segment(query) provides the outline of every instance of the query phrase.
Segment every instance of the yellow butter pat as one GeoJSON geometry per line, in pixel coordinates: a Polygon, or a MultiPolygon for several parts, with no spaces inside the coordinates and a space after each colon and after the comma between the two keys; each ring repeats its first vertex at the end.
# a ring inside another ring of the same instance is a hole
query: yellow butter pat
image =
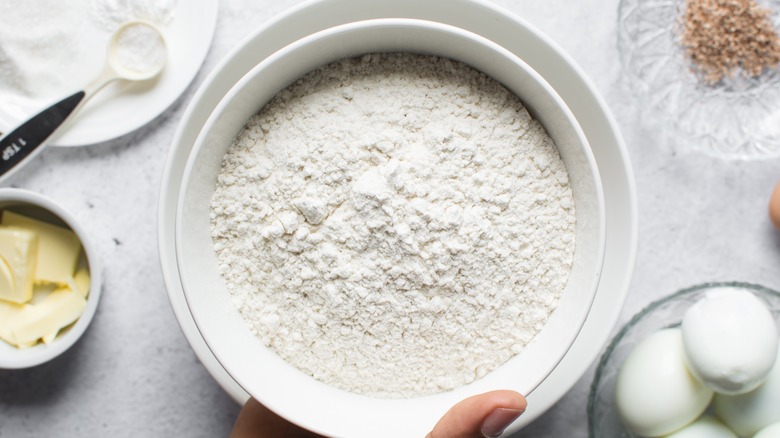
{"type": "Polygon", "coordinates": [[[28,302],[28,304],[37,304],[43,301],[47,298],[49,294],[60,287],[60,286],[53,284],[35,284],[33,287],[33,293],[31,298],[28,302]]]}
{"type": "Polygon", "coordinates": [[[37,235],[32,231],[9,226],[0,226],[0,270],[0,299],[17,303],[24,303],[32,297],[34,276],[36,271],[39,242],[37,235]]]}
{"type": "Polygon", "coordinates": [[[34,305],[25,305],[11,322],[10,331],[17,344],[21,346],[37,340],[71,324],[79,318],[86,306],[86,300],[77,293],[66,287],[55,290],[42,301],[34,305]]]}
{"type": "Polygon", "coordinates": [[[12,271],[6,262],[4,258],[0,257],[0,294],[2,294],[2,291],[15,291],[15,285],[12,271]]]}
{"type": "Polygon", "coordinates": [[[89,272],[85,268],[80,268],[69,282],[69,286],[75,291],[79,293],[82,297],[86,298],[88,296],[90,289],[91,278],[89,272]]]}
{"type": "Polygon", "coordinates": [[[38,250],[39,257],[35,272],[35,281],[45,283],[68,284],[68,280],[72,277],[75,271],[81,249],[81,244],[74,232],[66,228],[37,220],[9,211],[4,211],[2,217],[2,225],[12,226],[35,232],[38,236],[39,241],[38,250]]]}
{"type": "Polygon", "coordinates": [[[43,340],[44,344],[49,345],[53,343],[56,338],[57,334],[59,333],[59,329],[58,329],[42,337],[42,342],[43,340]]]}
{"type": "Polygon", "coordinates": [[[13,345],[16,345],[16,341],[11,332],[10,328],[16,315],[25,306],[23,305],[0,300],[0,339],[1,339],[13,345]]]}

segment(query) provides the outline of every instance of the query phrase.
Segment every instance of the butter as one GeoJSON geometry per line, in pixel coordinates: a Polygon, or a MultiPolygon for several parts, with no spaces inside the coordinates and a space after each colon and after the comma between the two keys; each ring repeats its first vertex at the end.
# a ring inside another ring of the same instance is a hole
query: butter
{"type": "Polygon", "coordinates": [[[0,300],[0,339],[21,349],[34,346],[40,338],[47,345],[53,343],[61,328],[77,320],[83,310],[83,306],[78,298],[80,294],[75,293],[67,288],[56,288],[45,285],[39,285],[34,288],[33,298],[29,304],[16,304],[0,300]],[[55,327],[41,336],[36,335],[51,327],[55,327]]]}
{"type": "Polygon", "coordinates": [[[34,346],[40,341],[48,345],[55,341],[60,331],[80,318],[86,306],[86,300],[91,284],[90,274],[85,266],[78,266],[82,248],[78,237],[69,229],[26,217],[10,211],[3,211],[0,221],[0,339],[21,349],[34,346]]]}
{"type": "Polygon", "coordinates": [[[5,226],[24,228],[38,235],[38,261],[35,271],[35,282],[52,283],[66,285],[73,275],[75,271],[81,249],[81,244],[77,236],[69,229],[26,217],[10,211],[4,211],[0,223],[5,226]]]}
{"type": "Polygon", "coordinates": [[[31,304],[36,304],[43,301],[48,295],[59,287],[59,286],[52,284],[35,284],[33,287],[33,293],[31,299],[26,303],[31,304]]]}
{"type": "Polygon", "coordinates": [[[31,231],[14,227],[0,227],[0,258],[3,262],[4,267],[0,269],[0,277],[6,277],[0,280],[0,299],[17,303],[24,303],[31,298],[33,290],[33,281],[37,266],[37,258],[39,246],[39,241],[35,233],[31,231]]]}
{"type": "Polygon", "coordinates": [[[56,338],[57,334],[59,333],[59,329],[57,329],[47,335],[43,336],[42,340],[44,344],[49,345],[53,343],[56,338]]]}
{"type": "Polygon", "coordinates": [[[17,346],[36,342],[43,337],[50,337],[54,333],[72,323],[78,319],[86,306],[86,300],[76,292],[64,287],[51,292],[44,300],[34,305],[29,304],[22,307],[11,320],[10,332],[17,346]]]}
{"type": "Polygon", "coordinates": [[[16,314],[25,306],[23,305],[0,300],[0,339],[1,339],[13,345],[16,345],[16,341],[11,331],[11,327],[16,314]]]}
{"type": "Polygon", "coordinates": [[[8,291],[15,290],[14,280],[12,271],[8,265],[4,258],[0,257],[0,291],[8,291]]]}
{"type": "Polygon", "coordinates": [[[88,296],[90,289],[91,278],[89,272],[84,268],[80,268],[69,282],[71,289],[79,293],[82,297],[86,298],[88,296]]]}

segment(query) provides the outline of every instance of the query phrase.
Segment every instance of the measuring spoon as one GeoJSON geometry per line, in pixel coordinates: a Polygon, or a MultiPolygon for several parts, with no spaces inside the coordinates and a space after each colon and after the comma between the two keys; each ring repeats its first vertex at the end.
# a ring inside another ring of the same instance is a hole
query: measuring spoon
{"type": "Polygon", "coordinates": [[[166,64],[167,52],[163,37],[157,27],[151,23],[139,20],[126,22],[115,31],[109,42],[107,60],[101,73],[83,89],[61,100],[27,120],[0,139],[0,182],[9,176],[41,152],[49,139],[92,97],[108,84],[116,80],[137,81],[149,80],[160,74],[166,64]]]}

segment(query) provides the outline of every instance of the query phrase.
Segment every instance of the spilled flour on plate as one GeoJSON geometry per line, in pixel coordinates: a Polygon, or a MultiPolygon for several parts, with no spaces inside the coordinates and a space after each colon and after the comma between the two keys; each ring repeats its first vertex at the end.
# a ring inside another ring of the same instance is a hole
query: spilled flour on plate
{"type": "Polygon", "coordinates": [[[478,379],[516,355],[538,333],[557,304],[569,276],[575,244],[575,215],[568,174],[552,140],[516,97],[491,78],[460,63],[439,57],[405,54],[375,54],[338,61],[306,75],[279,94],[246,124],[225,156],[212,202],[212,231],[221,274],[241,314],[262,342],[291,364],[320,381],[348,391],[382,397],[410,397],[453,389],[478,379]]]}

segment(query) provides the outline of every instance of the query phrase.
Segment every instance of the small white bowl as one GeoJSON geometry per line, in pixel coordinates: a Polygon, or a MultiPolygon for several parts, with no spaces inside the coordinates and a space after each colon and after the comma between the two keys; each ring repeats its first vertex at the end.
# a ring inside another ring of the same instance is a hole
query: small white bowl
{"type": "Polygon", "coordinates": [[[494,389],[509,388],[528,394],[546,378],[571,346],[587,316],[599,281],[604,254],[605,236],[604,206],[600,177],[588,143],[574,117],[555,91],[530,67],[510,52],[482,37],[458,28],[434,22],[406,19],[381,19],[352,23],[328,29],[297,41],[267,58],[241,79],[222,100],[204,126],[189,158],[180,190],[176,221],[176,252],[185,298],[203,338],[225,370],[250,394],[278,414],[305,428],[328,436],[351,437],[424,436],[447,409],[460,400],[474,394],[494,389]],[[437,55],[461,61],[494,78],[517,95],[554,140],[569,173],[576,209],[577,228],[574,261],[568,284],[559,304],[543,329],[521,353],[481,379],[454,390],[434,395],[404,399],[381,399],[347,392],[322,383],[294,368],[265,346],[253,334],[233,304],[224,282],[217,270],[217,260],[211,236],[210,202],[225,153],[244,124],[281,90],[308,72],[338,59],[376,52],[408,52],[437,55]]]}
{"type": "Polygon", "coordinates": [[[101,293],[101,269],[96,250],[88,238],[85,231],[65,209],[50,199],[39,194],[27,190],[8,188],[1,188],[0,193],[0,210],[8,209],[58,225],[66,226],[76,233],[82,244],[91,278],[91,285],[86,307],[78,320],[73,324],[58,334],[54,342],[49,345],[41,343],[27,349],[19,349],[0,340],[0,369],[21,369],[36,366],[52,360],[70,348],[83,334],[92,320],[98,305],[101,293]]]}

